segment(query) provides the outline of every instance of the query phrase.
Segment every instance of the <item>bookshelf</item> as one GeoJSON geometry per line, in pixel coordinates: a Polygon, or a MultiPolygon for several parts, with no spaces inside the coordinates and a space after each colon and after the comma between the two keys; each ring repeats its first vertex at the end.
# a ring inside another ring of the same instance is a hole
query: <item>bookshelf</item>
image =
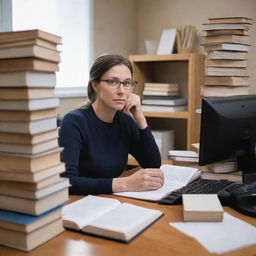
{"type": "MultiPolygon", "coordinates": [[[[139,82],[134,91],[138,95],[142,96],[145,81],[146,82],[173,83],[178,83],[179,85],[181,96],[187,97],[188,103],[188,110],[185,112],[144,112],[151,129],[173,129],[175,132],[175,149],[191,149],[191,143],[195,143],[199,141],[200,116],[194,112],[196,109],[200,108],[200,88],[204,82],[204,55],[192,53],[186,53],[182,54],[160,55],[130,55],[129,58],[133,65],[134,69],[134,79],[139,82]]],[[[128,164],[135,165],[136,161],[133,159],[129,159],[128,164]]]]}

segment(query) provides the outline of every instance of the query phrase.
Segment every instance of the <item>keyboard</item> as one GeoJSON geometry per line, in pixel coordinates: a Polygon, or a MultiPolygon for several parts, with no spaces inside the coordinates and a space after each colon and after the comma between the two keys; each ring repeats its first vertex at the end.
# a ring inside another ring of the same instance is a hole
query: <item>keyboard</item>
{"type": "Polygon", "coordinates": [[[172,205],[181,204],[182,202],[182,194],[217,194],[224,190],[233,186],[238,185],[235,182],[227,180],[210,180],[198,178],[190,183],[186,186],[177,190],[172,192],[164,198],[158,201],[159,204],[163,204],[172,205]]]}

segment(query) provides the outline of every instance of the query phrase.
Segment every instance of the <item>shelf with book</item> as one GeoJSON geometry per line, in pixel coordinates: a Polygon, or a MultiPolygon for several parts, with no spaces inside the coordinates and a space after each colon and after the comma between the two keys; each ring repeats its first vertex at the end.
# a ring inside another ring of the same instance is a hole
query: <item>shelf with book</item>
{"type": "Polygon", "coordinates": [[[129,58],[133,65],[134,69],[134,78],[138,83],[134,92],[142,97],[143,97],[144,83],[177,83],[179,86],[179,96],[187,98],[187,111],[177,112],[167,112],[145,111],[144,113],[148,120],[148,122],[152,129],[165,128],[175,130],[175,149],[190,149],[191,144],[199,141],[200,116],[196,113],[196,109],[200,108],[200,88],[204,83],[204,64],[205,56],[201,54],[189,53],[184,53],[182,54],[158,55],[131,55],[129,58]]]}

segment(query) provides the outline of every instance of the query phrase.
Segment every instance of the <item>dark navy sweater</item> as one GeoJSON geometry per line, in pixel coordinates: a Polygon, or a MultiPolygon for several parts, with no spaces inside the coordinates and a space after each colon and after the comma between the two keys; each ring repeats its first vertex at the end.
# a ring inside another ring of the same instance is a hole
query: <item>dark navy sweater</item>
{"type": "Polygon", "coordinates": [[[142,168],[159,168],[161,163],[160,154],[154,139],[149,128],[139,129],[133,119],[128,115],[120,111],[116,112],[112,123],[107,123],[99,119],[90,104],[89,107],[72,111],[65,115],[61,123],[59,142],[60,146],[64,148],[61,157],[66,166],[66,171],[61,175],[70,179],[71,186],[70,189],[70,194],[76,194],[85,195],[89,194],[112,193],[112,179],[119,176],[125,170],[129,152],[137,160],[142,168]]]}

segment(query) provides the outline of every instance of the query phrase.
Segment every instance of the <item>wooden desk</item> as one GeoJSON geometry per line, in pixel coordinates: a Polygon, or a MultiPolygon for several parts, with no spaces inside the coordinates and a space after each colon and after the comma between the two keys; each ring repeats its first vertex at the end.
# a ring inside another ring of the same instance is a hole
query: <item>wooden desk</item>
{"type": "MultiPolygon", "coordinates": [[[[203,247],[193,239],[187,236],[170,226],[168,222],[178,222],[182,221],[182,205],[172,206],[160,205],[153,203],[114,196],[107,196],[116,198],[123,202],[129,202],[137,205],[162,210],[165,214],[165,215],[136,238],[128,244],[121,243],[101,238],[99,238],[71,231],[65,231],[59,235],[29,253],[24,253],[20,251],[1,246],[0,247],[0,256],[81,256],[104,256],[132,256],[130,255],[137,256],[152,256],[184,256],[203,256],[212,255],[203,247]]],[[[256,256],[256,246],[252,246],[222,255],[229,256],[256,256]]],[[[228,207],[224,207],[227,212],[246,221],[251,224],[256,226],[256,218],[254,218],[243,215],[228,207]]],[[[71,196],[70,202],[71,202],[80,198],[79,196],[71,196]]]]}

